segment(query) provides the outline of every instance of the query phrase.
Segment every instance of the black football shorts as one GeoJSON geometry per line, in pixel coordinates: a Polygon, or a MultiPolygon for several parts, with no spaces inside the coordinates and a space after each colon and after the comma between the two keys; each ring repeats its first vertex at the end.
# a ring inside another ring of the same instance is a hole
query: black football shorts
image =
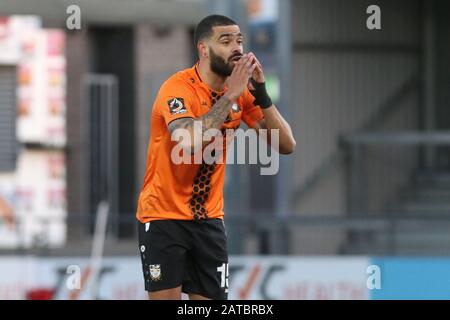
{"type": "Polygon", "coordinates": [[[143,224],[139,222],[139,248],[141,256],[146,291],[155,291],[182,286],[182,292],[202,295],[211,299],[226,300],[228,295],[228,266],[227,237],[222,219],[206,219],[194,221],[172,220],[158,220],[143,224]]]}

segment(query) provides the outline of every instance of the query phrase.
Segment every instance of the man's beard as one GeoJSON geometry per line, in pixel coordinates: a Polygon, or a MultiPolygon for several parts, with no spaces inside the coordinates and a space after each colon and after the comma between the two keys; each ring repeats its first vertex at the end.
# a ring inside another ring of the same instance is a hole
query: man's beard
{"type": "Polygon", "coordinates": [[[210,50],[210,69],[215,73],[220,76],[225,77],[227,77],[231,75],[233,68],[230,64],[226,62],[223,58],[215,54],[211,47],[210,50]]]}

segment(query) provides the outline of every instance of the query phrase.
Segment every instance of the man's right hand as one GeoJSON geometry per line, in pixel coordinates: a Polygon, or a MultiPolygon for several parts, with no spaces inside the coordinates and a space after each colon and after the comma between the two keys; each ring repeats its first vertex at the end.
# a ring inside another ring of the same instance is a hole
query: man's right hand
{"type": "Polygon", "coordinates": [[[249,54],[244,54],[241,59],[237,61],[230,76],[228,77],[227,81],[228,89],[226,95],[232,102],[236,101],[243,92],[246,87],[251,76],[257,65],[249,54]]]}

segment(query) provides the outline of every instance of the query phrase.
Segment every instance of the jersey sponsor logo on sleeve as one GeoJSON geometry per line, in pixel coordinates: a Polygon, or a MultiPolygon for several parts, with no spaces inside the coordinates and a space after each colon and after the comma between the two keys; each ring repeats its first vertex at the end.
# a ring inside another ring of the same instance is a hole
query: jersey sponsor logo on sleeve
{"type": "Polygon", "coordinates": [[[186,112],[187,112],[186,108],[184,104],[184,99],[182,98],[175,98],[168,100],[168,104],[170,112],[173,115],[180,114],[186,112]]]}

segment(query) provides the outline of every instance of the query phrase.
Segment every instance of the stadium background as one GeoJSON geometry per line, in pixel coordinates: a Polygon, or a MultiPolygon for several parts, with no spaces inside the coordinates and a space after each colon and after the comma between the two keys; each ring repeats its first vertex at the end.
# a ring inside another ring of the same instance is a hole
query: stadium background
{"type": "Polygon", "coordinates": [[[231,258],[230,299],[333,299],[450,298],[450,151],[450,60],[450,4],[443,0],[414,1],[318,0],[246,0],[218,1],[196,0],[125,0],[69,1],[57,0],[5,0],[0,3],[0,194],[13,208],[17,224],[12,229],[0,220],[0,299],[52,298],[65,299],[71,297],[66,284],[72,274],[67,267],[76,265],[89,278],[78,299],[144,299],[136,236],[134,212],[145,168],[150,108],[159,86],[171,73],[194,64],[197,56],[192,42],[194,25],[208,13],[224,13],[238,22],[246,36],[246,46],[262,59],[272,97],[291,124],[297,143],[296,153],[281,158],[280,172],[274,176],[260,176],[258,165],[231,165],[227,168],[225,208],[231,258]],[[366,25],[368,6],[375,4],[381,8],[381,30],[369,30],[366,25]],[[74,4],[80,7],[81,29],[69,30],[65,22],[74,13],[66,9],[74,4]],[[100,233],[102,212],[108,212],[104,244],[100,233]],[[101,203],[110,209],[102,211],[101,203]]]}

